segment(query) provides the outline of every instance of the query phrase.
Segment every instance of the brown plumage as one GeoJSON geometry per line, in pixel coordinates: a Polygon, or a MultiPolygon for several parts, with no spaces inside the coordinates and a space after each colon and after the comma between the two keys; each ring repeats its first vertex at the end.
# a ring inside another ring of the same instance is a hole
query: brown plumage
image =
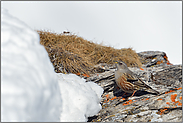
{"type": "Polygon", "coordinates": [[[151,90],[157,94],[159,94],[159,92],[153,89],[142,81],[141,79],[137,77],[137,75],[130,70],[129,70],[127,66],[124,62],[120,61],[117,61],[116,64],[117,70],[115,72],[115,79],[116,83],[120,89],[121,89],[126,93],[133,93],[132,96],[133,96],[136,91],[139,90],[151,90]]]}

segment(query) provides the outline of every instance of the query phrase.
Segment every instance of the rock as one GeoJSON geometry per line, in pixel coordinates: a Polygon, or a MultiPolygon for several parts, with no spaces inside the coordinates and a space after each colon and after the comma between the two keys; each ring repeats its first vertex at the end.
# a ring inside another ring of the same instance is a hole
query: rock
{"type": "MultiPolygon", "coordinates": [[[[181,122],[182,120],[182,65],[169,65],[167,61],[160,64],[156,64],[152,65],[152,61],[149,61],[140,68],[134,67],[129,69],[137,74],[143,81],[154,89],[160,92],[159,96],[151,92],[143,91],[137,91],[134,96],[130,97],[131,94],[125,95],[123,91],[118,88],[115,82],[114,76],[115,66],[105,67],[108,64],[103,64],[103,67],[97,67],[101,68],[98,72],[87,78],[86,81],[93,81],[99,85],[104,89],[104,93],[103,93],[101,102],[102,108],[98,114],[94,116],[89,118],[88,122],[181,122]],[[103,68],[103,72],[99,71],[103,68]]],[[[145,58],[152,56],[155,58],[159,56],[159,58],[165,56],[166,54],[162,52],[153,52],[152,51],[145,53],[141,53],[140,55],[145,58]]]]}
{"type": "Polygon", "coordinates": [[[103,72],[108,71],[115,68],[115,65],[108,64],[104,63],[100,63],[100,64],[94,66],[94,69],[96,73],[100,73],[103,72]]]}
{"type": "Polygon", "coordinates": [[[141,63],[145,65],[147,67],[153,66],[154,65],[161,64],[165,63],[169,65],[170,64],[171,64],[169,61],[167,56],[165,52],[157,51],[143,51],[145,52],[136,53],[139,55],[141,63]]]}
{"type": "Polygon", "coordinates": [[[154,80],[156,84],[160,84],[170,87],[170,86],[174,88],[180,87],[182,83],[182,65],[175,65],[171,66],[168,66],[162,70],[158,72],[154,72],[153,70],[153,82],[154,80]]]}

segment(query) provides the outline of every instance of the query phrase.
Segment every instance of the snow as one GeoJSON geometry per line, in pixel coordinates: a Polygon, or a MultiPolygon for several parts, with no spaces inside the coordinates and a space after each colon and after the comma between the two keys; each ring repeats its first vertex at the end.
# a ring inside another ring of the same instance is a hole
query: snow
{"type": "Polygon", "coordinates": [[[43,46],[39,45],[39,35],[28,27],[28,26],[16,18],[8,14],[6,10],[2,9],[2,19],[1,23],[2,27],[1,32],[1,50],[2,54],[1,59],[2,59],[1,66],[1,74],[2,78],[1,87],[1,115],[2,121],[9,121],[7,122],[14,121],[59,121],[59,116],[61,104],[61,99],[56,75],[54,73],[54,69],[52,65],[49,61],[49,58],[43,46]]]}
{"type": "Polygon", "coordinates": [[[45,122],[73,121],[80,121],[82,122],[87,121],[88,117],[96,114],[101,108],[100,101],[103,90],[100,86],[92,82],[85,82],[85,80],[75,75],[71,74],[66,75],[61,73],[57,74],[54,72],[54,68],[50,61],[47,53],[43,46],[39,42],[39,35],[33,30],[23,22],[15,17],[9,14],[7,10],[1,8],[1,14],[2,18],[1,23],[2,28],[1,29],[1,60],[2,58],[1,67],[1,75],[2,79],[1,84],[1,117],[3,122],[11,122],[15,121],[20,122],[45,122]]]}
{"type": "Polygon", "coordinates": [[[87,121],[87,117],[92,116],[96,114],[100,111],[101,107],[100,102],[102,92],[103,94],[103,89],[99,86],[96,84],[92,82],[88,82],[86,83],[84,79],[79,77],[74,74],[68,74],[65,75],[61,73],[59,73],[58,76],[59,81],[59,85],[61,89],[61,94],[62,99],[64,99],[62,103],[63,103],[63,109],[61,115],[61,121],[64,122],[70,122],[74,121],[81,122],[85,122],[87,121]]]}

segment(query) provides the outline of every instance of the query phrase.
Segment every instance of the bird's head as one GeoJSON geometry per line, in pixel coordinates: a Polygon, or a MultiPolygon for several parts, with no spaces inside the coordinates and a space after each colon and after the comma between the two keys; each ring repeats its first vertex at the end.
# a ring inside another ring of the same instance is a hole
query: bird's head
{"type": "Polygon", "coordinates": [[[126,69],[127,68],[128,69],[127,65],[123,62],[121,61],[115,61],[117,69],[117,70],[122,69],[126,69]]]}

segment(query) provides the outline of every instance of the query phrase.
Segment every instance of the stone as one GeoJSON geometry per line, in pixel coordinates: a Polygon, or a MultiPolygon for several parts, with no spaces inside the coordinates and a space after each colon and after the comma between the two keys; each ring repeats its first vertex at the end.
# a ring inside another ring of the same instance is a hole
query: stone
{"type": "Polygon", "coordinates": [[[115,82],[114,75],[115,67],[104,67],[109,65],[103,63],[103,72],[99,71],[86,79],[86,81],[92,81],[96,83],[102,87],[104,91],[101,102],[102,108],[98,114],[94,116],[89,118],[89,122],[181,122],[182,120],[182,65],[176,65],[166,64],[169,62],[165,59],[165,61],[160,64],[152,64],[153,62],[147,59],[161,57],[160,59],[164,58],[166,54],[163,52],[156,51],[158,52],[146,51],[148,52],[139,53],[139,56],[144,57],[140,59],[146,59],[146,62],[147,63],[143,63],[142,69],[135,67],[132,68],[130,66],[129,69],[137,74],[139,78],[143,80],[143,81],[154,89],[160,92],[160,94],[156,95],[153,93],[145,91],[137,91],[132,98],[130,95],[132,94],[124,95],[123,96],[124,92],[118,88],[115,82]]]}

